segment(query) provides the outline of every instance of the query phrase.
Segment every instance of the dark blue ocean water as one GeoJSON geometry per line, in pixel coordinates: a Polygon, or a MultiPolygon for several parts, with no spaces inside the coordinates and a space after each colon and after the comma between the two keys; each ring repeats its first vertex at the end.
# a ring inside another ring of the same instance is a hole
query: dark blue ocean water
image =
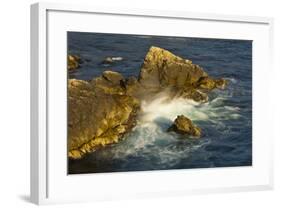
{"type": "Polygon", "coordinates": [[[92,153],[80,160],[69,160],[69,173],[83,173],[129,171],[200,168],[246,166],[252,165],[252,41],[244,40],[209,39],[177,37],[164,37],[110,34],[68,32],[68,53],[80,55],[84,61],[79,69],[69,75],[69,78],[88,80],[101,75],[104,70],[111,70],[121,72],[125,77],[138,76],[144,58],[151,45],[164,48],[181,57],[192,60],[196,64],[201,65],[210,76],[229,80],[229,84],[226,90],[214,90],[209,95],[209,103],[199,104],[191,101],[179,99],[169,104],[161,102],[161,98],[142,104],[145,114],[140,116],[138,124],[130,134],[122,141],[92,153]],[[204,131],[201,139],[188,139],[173,133],[167,133],[166,130],[177,116],[183,113],[204,131]],[[124,59],[111,64],[101,64],[106,57],[121,57],[124,59]]]}

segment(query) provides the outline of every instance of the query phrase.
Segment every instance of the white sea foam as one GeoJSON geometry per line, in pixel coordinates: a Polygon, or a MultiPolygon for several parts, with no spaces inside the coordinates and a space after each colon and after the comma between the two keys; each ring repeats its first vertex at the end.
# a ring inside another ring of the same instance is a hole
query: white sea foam
{"type": "Polygon", "coordinates": [[[167,129],[173,122],[178,115],[184,115],[191,119],[196,124],[200,126],[206,124],[219,131],[223,131],[227,133],[231,131],[224,122],[226,120],[239,118],[239,108],[237,107],[223,105],[226,98],[222,97],[218,97],[206,103],[202,104],[193,101],[180,98],[169,101],[168,97],[163,94],[149,102],[142,102],[142,112],[138,119],[139,121],[137,125],[127,138],[121,144],[117,144],[117,148],[112,148],[111,155],[113,158],[124,159],[128,156],[139,157],[150,159],[151,154],[156,155],[157,164],[165,166],[166,169],[170,164],[171,167],[181,160],[180,159],[188,157],[190,152],[209,142],[207,138],[200,140],[196,145],[176,145],[179,141],[183,142],[187,142],[188,140],[179,139],[179,136],[174,133],[168,133],[167,129]]]}
{"type": "Polygon", "coordinates": [[[224,78],[234,84],[238,83],[236,82],[238,81],[234,78],[224,78]]]}
{"type": "Polygon", "coordinates": [[[194,101],[179,98],[168,102],[168,97],[164,96],[163,97],[157,98],[152,101],[148,102],[144,102],[142,103],[142,107],[143,113],[140,118],[140,122],[143,123],[152,122],[158,119],[163,119],[170,120],[171,122],[179,115],[183,114],[193,120],[205,120],[209,118],[206,112],[198,110],[197,108],[200,104],[194,101]]]}
{"type": "Polygon", "coordinates": [[[240,114],[234,113],[235,114],[231,114],[230,117],[230,118],[234,119],[238,119],[242,116],[240,114]]]}
{"type": "Polygon", "coordinates": [[[225,109],[231,111],[238,111],[241,109],[238,107],[228,106],[224,106],[225,109]]]}

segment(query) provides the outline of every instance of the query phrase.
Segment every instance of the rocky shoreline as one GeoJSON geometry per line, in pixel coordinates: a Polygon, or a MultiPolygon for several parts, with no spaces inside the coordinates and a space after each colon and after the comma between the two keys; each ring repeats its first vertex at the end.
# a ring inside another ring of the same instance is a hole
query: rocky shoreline
{"type": "MultiPolygon", "coordinates": [[[[110,144],[116,143],[122,139],[137,123],[138,116],[141,112],[141,104],[144,100],[149,101],[161,93],[165,93],[169,99],[167,102],[173,102],[173,99],[178,98],[190,99],[198,102],[203,103],[208,101],[208,92],[216,88],[220,89],[224,89],[227,83],[225,79],[215,79],[211,77],[199,66],[187,60],[175,55],[164,49],[152,46],[146,55],[138,77],[134,77],[124,78],[120,73],[112,71],[106,71],[100,76],[88,81],[72,79],[68,79],[68,157],[74,159],[78,159],[91,152],[110,144]]],[[[191,120],[182,115],[176,118],[173,125],[167,130],[196,137],[200,137],[201,133],[201,129],[193,124],[191,120]]],[[[70,57],[75,57],[76,65],[68,60],[68,71],[79,68],[79,62],[82,58],[75,56],[70,57]]]]}

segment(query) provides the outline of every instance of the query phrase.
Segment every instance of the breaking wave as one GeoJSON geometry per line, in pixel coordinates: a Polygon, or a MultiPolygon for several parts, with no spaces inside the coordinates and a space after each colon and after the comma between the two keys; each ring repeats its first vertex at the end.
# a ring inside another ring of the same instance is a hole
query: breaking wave
{"type": "MultiPolygon", "coordinates": [[[[137,125],[124,141],[116,144],[104,151],[103,157],[109,157],[113,159],[121,160],[125,166],[127,158],[129,158],[131,162],[136,157],[136,169],[138,166],[137,164],[146,161],[146,169],[165,168],[174,167],[184,159],[188,158],[191,152],[194,151],[210,142],[210,138],[219,137],[218,135],[227,133],[230,134],[232,130],[229,126],[225,124],[225,121],[235,120],[240,118],[240,108],[234,106],[226,105],[225,102],[231,96],[231,92],[222,94],[221,91],[215,91],[215,98],[209,100],[209,102],[201,104],[194,101],[180,98],[169,101],[167,96],[163,95],[149,102],[142,102],[142,112],[139,117],[137,125]],[[197,125],[203,129],[203,137],[200,139],[184,139],[188,136],[174,134],[176,133],[167,132],[168,127],[171,126],[175,118],[182,114],[189,118],[197,125]]],[[[231,91],[231,86],[229,90],[231,91]]]]}

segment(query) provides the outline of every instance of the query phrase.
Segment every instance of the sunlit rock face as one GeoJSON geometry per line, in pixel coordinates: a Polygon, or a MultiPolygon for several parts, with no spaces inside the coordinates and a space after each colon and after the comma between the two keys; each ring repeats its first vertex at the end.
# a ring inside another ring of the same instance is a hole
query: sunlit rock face
{"type": "MultiPolygon", "coordinates": [[[[141,106],[142,100],[148,102],[154,98],[163,94],[167,98],[166,102],[173,102],[173,99],[182,98],[196,101],[200,103],[209,101],[207,93],[215,88],[224,89],[227,83],[224,79],[213,79],[199,66],[190,61],[177,56],[166,50],[153,46],[149,50],[145,58],[138,78],[134,77],[124,78],[120,73],[108,70],[104,72],[101,76],[94,78],[90,81],[85,81],[73,79],[68,79],[68,156],[75,159],[80,158],[87,153],[107,145],[117,142],[136,125],[137,117],[138,113],[141,112],[141,106]]],[[[183,116],[178,116],[169,130],[179,133],[197,137],[201,136],[201,129],[193,124],[191,120],[183,116]]],[[[74,63],[75,57],[68,57],[70,66],[74,68],[78,66],[74,63]]]]}
{"type": "Polygon", "coordinates": [[[168,51],[157,47],[151,47],[146,56],[142,67],[140,73],[139,80],[143,87],[150,88],[177,87],[180,88],[187,86],[191,86],[195,84],[200,78],[209,76],[204,72],[202,68],[197,65],[192,63],[192,61],[184,59],[175,55],[168,51]]]}
{"type": "Polygon", "coordinates": [[[139,108],[139,104],[138,100],[131,96],[116,93],[110,94],[113,91],[108,87],[105,92],[90,82],[72,79],[68,81],[68,155],[72,158],[81,158],[86,152],[91,152],[105,145],[115,143],[136,124],[136,113],[139,108]]]}
{"type": "Polygon", "coordinates": [[[191,120],[183,115],[180,115],[179,117],[178,115],[174,122],[172,126],[167,130],[169,131],[173,131],[179,134],[188,135],[196,137],[200,137],[201,135],[201,129],[193,124],[191,120]]]}
{"type": "Polygon", "coordinates": [[[226,81],[222,79],[217,80],[210,77],[208,75],[201,67],[197,65],[192,63],[192,61],[179,57],[164,49],[152,46],[149,50],[146,56],[143,64],[138,78],[139,82],[143,88],[149,91],[153,90],[157,92],[166,89],[171,89],[172,95],[177,97],[180,96],[184,97],[188,99],[192,99],[198,102],[206,102],[208,99],[205,93],[216,88],[224,88],[226,84],[226,81]]]}

